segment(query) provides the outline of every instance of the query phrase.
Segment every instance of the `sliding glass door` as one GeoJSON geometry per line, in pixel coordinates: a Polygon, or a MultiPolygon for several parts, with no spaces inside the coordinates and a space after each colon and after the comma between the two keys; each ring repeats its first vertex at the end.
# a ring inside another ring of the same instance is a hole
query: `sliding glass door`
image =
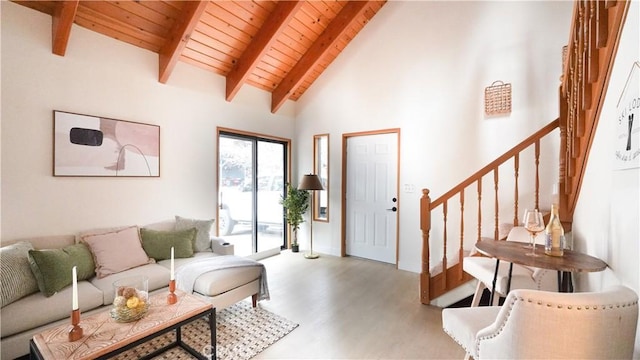
{"type": "Polygon", "coordinates": [[[286,179],[287,142],[255,136],[224,131],[220,131],[218,136],[219,150],[219,201],[218,234],[227,241],[234,244],[236,255],[244,256],[285,247],[283,208],[279,201],[284,193],[284,186],[286,179]]]}

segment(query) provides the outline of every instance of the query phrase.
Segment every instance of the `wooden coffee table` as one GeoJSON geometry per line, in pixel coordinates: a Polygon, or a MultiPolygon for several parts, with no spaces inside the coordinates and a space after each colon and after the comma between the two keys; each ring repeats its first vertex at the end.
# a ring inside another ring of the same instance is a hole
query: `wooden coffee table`
{"type": "Polygon", "coordinates": [[[149,301],[151,305],[148,312],[142,319],[127,323],[119,323],[112,319],[108,309],[99,313],[81,318],[80,325],[83,329],[83,336],[80,340],[73,342],[68,341],[68,332],[72,325],[64,325],[49,329],[36,335],[30,342],[30,353],[31,359],[53,360],[64,359],[106,359],[128,350],[151,339],[171,331],[176,330],[176,341],[148,355],[143,359],[148,359],[176,346],[180,346],[198,359],[207,360],[216,358],[216,332],[215,308],[210,304],[193,295],[177,292],[178,302],[173,305],[166,305],[167,291],[150,296],[149,301]],[[211,347],[197,351],[181,340],[181,327],[195,320],[209,315],[209,324],[211,331],[211,347]]]}

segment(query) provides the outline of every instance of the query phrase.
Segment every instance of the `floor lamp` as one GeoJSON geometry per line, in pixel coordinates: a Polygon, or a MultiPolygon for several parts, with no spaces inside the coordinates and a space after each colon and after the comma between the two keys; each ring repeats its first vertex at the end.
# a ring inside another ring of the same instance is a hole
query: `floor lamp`
{"type": "Polygon", "coordinates": [[[310,259],[315,259],[319,257],[319,255],[313,253],[313,226],[314,204],[314,200],[315,190],[323,190],[323,187],[319,177],[315,174],[308,174],[303,176],[298,188],[300,190],[311,190],[311,198],[310,202],[311,208],[310,231],[310,253],[305,254],[305,258],[310,259]]]}

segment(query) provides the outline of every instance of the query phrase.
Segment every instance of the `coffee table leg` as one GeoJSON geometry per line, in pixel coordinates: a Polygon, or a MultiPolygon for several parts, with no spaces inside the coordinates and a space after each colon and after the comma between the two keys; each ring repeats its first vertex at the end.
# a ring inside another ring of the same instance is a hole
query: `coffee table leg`
{"type": "Polygon", "coordinates": [[[176,340],[175,344],[179,346],[185,350],[195,358],[201,360],[207,360],[216,359],[215,334],[216,334],[215,323],[215,307],[210,312],[208,311],[200,315],[200,317],[204,316],[209,318],[209,323],[211,335],[211,347],[209,348],[206,346],[200,349],[199,351],[195,349],[190,345],[183,342],[181,338],[181,330],[180,326],[185,325],[180,323],[176,330],[176,340]]]}
{"type": "Polygon", "coordinates": [[[42,356],[39,350],[33,340],[32,338],[30,341],[30,350],[29,359],[32,360],[38,360],[42,359],[42,356]]]}

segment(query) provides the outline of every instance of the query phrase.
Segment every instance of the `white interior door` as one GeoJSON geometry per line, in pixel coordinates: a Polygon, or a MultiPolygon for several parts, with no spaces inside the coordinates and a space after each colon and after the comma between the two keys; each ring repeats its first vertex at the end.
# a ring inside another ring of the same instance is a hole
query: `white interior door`
{"type": "Polygon", "coordinates": [[[398,202],[397,198],[398,150],[398,134],[394,133],[347,137],[347,160],[346,223],[346,254],[389,263],[396,264],[398,202]]]}

